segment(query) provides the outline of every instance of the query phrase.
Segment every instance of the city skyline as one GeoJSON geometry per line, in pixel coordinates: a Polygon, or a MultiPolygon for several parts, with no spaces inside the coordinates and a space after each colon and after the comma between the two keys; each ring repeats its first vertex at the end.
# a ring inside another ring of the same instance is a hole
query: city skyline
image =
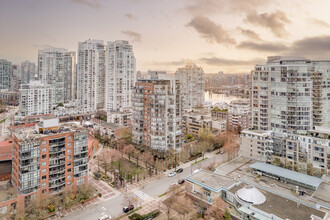
{"type": "Polygon", "coordinates": [[[254,0],[250,1],[234,0],[230,1],[202,0],[186,1],[144,1],[138,0],[116,1],[89,0],[53,1],[6,1],[1,2],[0,13],[0,27],[3,31],[0,37],[2,42],[7,42],[0,45],[0,57],[18,65],[27,59],[37,64],[38,51],[48,47],[65,48],[71,51],[78,51],[78,43],[90,39],[104,40],[105,44],[109,41],[126,40],[134,47],[137,63],[137,69],[145,72],[149,69],[162,70],[172,73],[189,60],[204,68],[205,73],[214,73],[220,71],[231,73],[238,72],[249,72],[256,63],[266,63],[265,57],[273,55],[300,55],[303,51],[305,56],[314,59],[326,58],[329,54],[330,37],[327,33],[330,26],[330,18],[327,13],[327,9],[330,3],[326,1],[306,1],[302,4],[296,0],[288,2],[254,0]]]}

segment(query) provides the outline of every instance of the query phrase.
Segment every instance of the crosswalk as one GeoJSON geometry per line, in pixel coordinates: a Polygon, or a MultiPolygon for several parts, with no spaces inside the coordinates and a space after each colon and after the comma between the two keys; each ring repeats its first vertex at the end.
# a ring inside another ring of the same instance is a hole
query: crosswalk
{"type": "Polygon", "coordinates": [[[136,195],[140,198],[145,201],[146,200],[152,199],[149,195],[139,190],[140,191],[136,191],[134,192],[135,194],[136,195]]]}

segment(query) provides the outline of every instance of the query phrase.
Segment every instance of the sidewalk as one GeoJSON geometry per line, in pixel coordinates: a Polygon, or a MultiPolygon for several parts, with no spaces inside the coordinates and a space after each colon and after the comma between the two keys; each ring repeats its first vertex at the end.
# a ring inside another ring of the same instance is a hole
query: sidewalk
{"type": "Polygon", "coordinates": [[[126,185],[126,187],[121,188],[118,190],[122,193],[130,192],[134,191],[134,189],[138,188],[142,186],[142,187],[147,184],[153,181],[161,178],[165,176],[165,174],[163,173],[158,173],[158,175],[154,175],[150,177],[146,177],[146,179],[141,179],[138,183],[137,181],[133,181],[133,185],[132,183],[131,185],[129,181],[126,185]]]}
{"type": "MultiPolygon", "coordinates": [[[[197,161],[199,161],[203,159],[202,155],[201,157],[198,158],[193,160],[186,163],[180,164],[175,168],[177,169],[181,168],[183,169],[191,167],[193,163],[194,164],[197,161]]],[[[214,152],[213,150],[213,152],[206,153],[203,157],[209,159],[215,157],[217,155],[215,150],[214,152]]],[[[174,172],[174,168],[171,169],[166,171],[165,170],[164,174],[167,175],[172,172],[174,172]]]]}

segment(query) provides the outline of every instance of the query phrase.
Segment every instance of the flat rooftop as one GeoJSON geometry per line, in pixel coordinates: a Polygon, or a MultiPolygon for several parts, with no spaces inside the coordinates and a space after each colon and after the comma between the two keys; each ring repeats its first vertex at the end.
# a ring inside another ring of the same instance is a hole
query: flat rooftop
{"type": "Polygon", "coordinates": [[[4,141],[0,142],[0,161],[3,161],[12,160],[12,137],[11,139],[4,141]]]}
{"type": "Polygon", "coordinates": [[[318,203],[325,206],[329,207],[330,210],[330,176],[328,175],[326,176],[324,176],[323,181],[319,187],[317,189],[313,195],[311,199],[311,201],[318,203]]]}
{"type": "Polygon", "coordinates": [[[251,165],[250,166],[251,168],[276,176],[284,178],[289,180],[316,188],[322,183],[322,179],[312,176],[301,173],[287,169],[266,163],[258,162],[251,165]]]}
{"type": "MultiPolygon", "coordinates": [[[[314,215],[318,216],[322,218],[327,214],[322,211],[307,205],[302,204],[298,201],[292,200],[274,192],[274,193],[270,191],[262,189],[257,186],[255,187],[262,193],[263,193],[266,198],[266,200],[263,204],[259,205],[253,205],[254,208],[261,210],[270,214],[273,214],[283,219],[298,220],[311,220],[310,215],[314,215]]],[[[229,191],[235,194],[238,190],[248,185],[244,183],[229,190],[229,191]]]]}
{"type": "Polygon", "coordinates": [[[105,127],[115,130],[124,128],[128,128],[126,127],[125,126],[113,123],[108,123],[104,121],[100,120],[96,122],[95,120],[94,123],[96,123],[105,127]]]}
{"type": "Polygon", "coordinates": [[[1,182],[0,185],[0,202],[2,202],[15,198],[17,195],[13,187],[11,186],[10,185],[8,181],[6,182],[1,182]]]}
{"type": "Polygon", "coordinates": [[[69,122],[67,123],[60,123],[60,129],[56,130],[50,131],[47,133],[36,133],[35,128],[35,126],[27,127],[25,127],[13,128],[13,133],[18,139],[23,140],[29,139],[32,138],[39,138],[56,135],[79,131],[83,131],[83,127],[78,124],[80,123],[69,122]]]}
{"type": "Polygon", "coordinates": [[[197,184],[212,191],[217,192],[221,190],[222,189],[226,189],[236,183],[236,181],[232,178],[224,176],[208,171],[204,170],[200,170],[200,171],[191,175],[185,178],[189,181],[197,184]]]}

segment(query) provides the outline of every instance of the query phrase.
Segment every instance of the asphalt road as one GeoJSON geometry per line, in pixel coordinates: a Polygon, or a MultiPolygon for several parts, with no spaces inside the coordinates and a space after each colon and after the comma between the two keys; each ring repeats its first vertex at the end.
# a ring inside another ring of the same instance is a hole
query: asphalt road
{"type": "MultiPolygon", "coordinates": [[[[106,214],[113,217],[117,217],[123,214],[122,208],[126,205],[124,195],[120,195],[112,198],[104,202],[102,202],[94,206],[89,207],[73,214],[63,218],[63,219],[70,220],[96,220],[100,218],[103,214],[106,214]]],[[[141,201],[139,198],[138,203],[138,205],[141,201]]],[[[131,194],[131,196],[135,196],[136,198],[135,194],[131,194]]]]}
{"type": "MultiPolygon", "coordinates": [[[[218,154],[203,161],[189,167],[186,167],[182,173],[179,173],[172,177],[165,176],[159,179],[149,183],[145,186],[141,186],[139,190],[151,197],[157,197],[167,191],[172,183],[177,183],[179,179],[184,178],[188,176],[195,170],[200,168],[205,167],[214,162],[222,162],[225,157],[225,155],[218,154]]],[[[96,205],[83,210],[66,217],[63,219],[72,220],[70,219],[76,220],[93,219],[97,220],[98,218],[102,216],[102,213],[109,215],[113,217],[117,217],[123,214],[122,209],[125,204],[124,195],[120,195],[112,198],[109,200],[100,203],[96,205]]],[[[134,194],[129,194],[139,199],[137,207],[142,200],[134,194]]]]}

